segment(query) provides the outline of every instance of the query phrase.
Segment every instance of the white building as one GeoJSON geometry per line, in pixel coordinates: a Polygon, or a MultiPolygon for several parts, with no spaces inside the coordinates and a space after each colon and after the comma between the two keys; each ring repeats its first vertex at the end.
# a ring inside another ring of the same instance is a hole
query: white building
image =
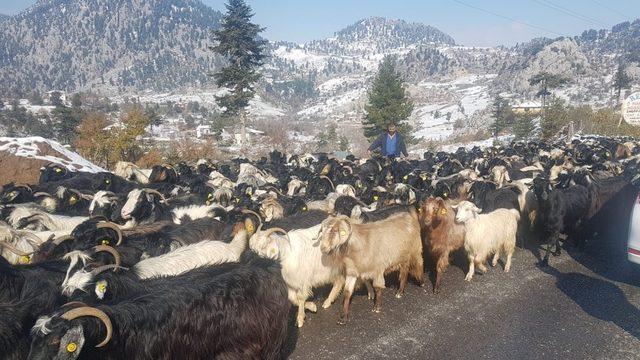
{"type": "Polygon", "coordinates": [[[199,140],[200,139],[212,136],[212,132],[211,127],[210,125],[198,125],[196,129],[196,136],[199,140]]]}

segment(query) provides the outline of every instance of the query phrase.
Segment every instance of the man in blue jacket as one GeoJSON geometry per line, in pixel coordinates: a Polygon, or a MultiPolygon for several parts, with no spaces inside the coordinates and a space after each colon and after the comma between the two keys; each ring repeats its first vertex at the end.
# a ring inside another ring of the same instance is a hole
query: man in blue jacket
{"type": "Polygon", "coordinates": [[[396,132],[396,127],[394,123],[390,123],[387,127],[387,131],[378,136],[368,149],[368,152],[371,156],[371,152],[379,148],[382,155],[394,159],[399,156],[402,155],[406,157],[408,156],[404,139],[400,134],[396,132]]]}

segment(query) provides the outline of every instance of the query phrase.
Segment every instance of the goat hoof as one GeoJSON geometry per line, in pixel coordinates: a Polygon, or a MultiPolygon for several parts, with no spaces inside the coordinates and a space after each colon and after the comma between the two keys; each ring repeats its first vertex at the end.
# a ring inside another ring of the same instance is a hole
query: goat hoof
{"type": "Polygon", "coordinates": [[[377,313],[381,313],[381,308],[377,307],[374,307],[372,310],[372,312],[377,313]]]}
{"type": "Polygon", "coordinates": [[[403,294],[401,293],[397,293],[396,292],[395,297],[399,299],[402,298],[403,294]]]}
{"type": "Polygon", "coordinates": [[[297,327],[300,328],[304,325],[304,320],[302,320],[298,319],[296,322],[297,327]]]}
{"type": "Polygon", "coordinates": [[[348,322],[348,317],[344,316],[340,316],[337,321],[337,324],[342,325],[346,325],[348,322]]]}
{"type": "Polygon", "coordinates": [[[328,309],[332,304],[329,302],[325,301],[322,305],[323,310],[324,309],[328,309]]]}
{"type": "Polygon", "coordinates": [[[309,302],[305,304],[305,309],[311,311],[309,312],[315,313],[317,312],[317,308],[316,304],[312,302],[309,302]]]}

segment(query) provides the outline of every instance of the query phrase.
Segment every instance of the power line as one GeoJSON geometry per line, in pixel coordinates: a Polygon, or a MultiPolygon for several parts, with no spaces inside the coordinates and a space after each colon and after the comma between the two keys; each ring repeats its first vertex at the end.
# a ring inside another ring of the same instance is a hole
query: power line
{"type": "Polygon", "coordinates": [[[486,13],[500,18],[504,19],[526,26],[536,29],[544,31],[559,36],[566,36],[564,35],[549,29],[514,19],[514,18],[509,17],[472,5],[459,0],[450,0],[464,6],[486,13]]]}
{"type": "Polygon", "coordinates": [[[610,11],[615,13],[628,20],[632,20],[630,21],[634,20],[626,14],[623,13],[597,0],[591,0],[591,1],[600,6],[610,11]]]}
{"type": "Polygon", "coordinates": [[[557,4],[552,3],[546,0],[531,0],[541,5],[555,10],[580,20],[594,24],[607,27],[608,25],[598,20],[579,13],[567,8],[557,4]]]}

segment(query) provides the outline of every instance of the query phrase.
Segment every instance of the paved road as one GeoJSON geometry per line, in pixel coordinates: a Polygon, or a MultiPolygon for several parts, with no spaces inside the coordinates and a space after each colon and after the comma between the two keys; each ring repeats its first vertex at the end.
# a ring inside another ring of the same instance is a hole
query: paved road
{"type": "MultiPolygon", "coordinates": [[[[293,359],[522,359],[640,359],[640,271],[625,260],[624,251],[624,222],[613,211],[608,214],[608,228],[595,238],[581,252],[570,248],[560,256],[551,259],[551,266],[544,270],[537,267],[537,251],[535,245],[528,250],[519,248],[515,255],[511,272],[503,273],[501,264],[484,275],[476,274],[471,284],[463,281],[466,266],[459,256],[446,274],[441,292],[437,295],[411,283],[404,298],[396,299],[391,284],[384,294],[383,311],[380,315],[370,311],[373,304],[363,293],[354,295],[349,325],[336,325],[338,304],[326,310],[320,308],[317,314],[308,314],[305,326],[292,335],[289,356],[293,359]]],[[[322,300],[327,295],[325,290],[318,295],[322,300]]]]}

